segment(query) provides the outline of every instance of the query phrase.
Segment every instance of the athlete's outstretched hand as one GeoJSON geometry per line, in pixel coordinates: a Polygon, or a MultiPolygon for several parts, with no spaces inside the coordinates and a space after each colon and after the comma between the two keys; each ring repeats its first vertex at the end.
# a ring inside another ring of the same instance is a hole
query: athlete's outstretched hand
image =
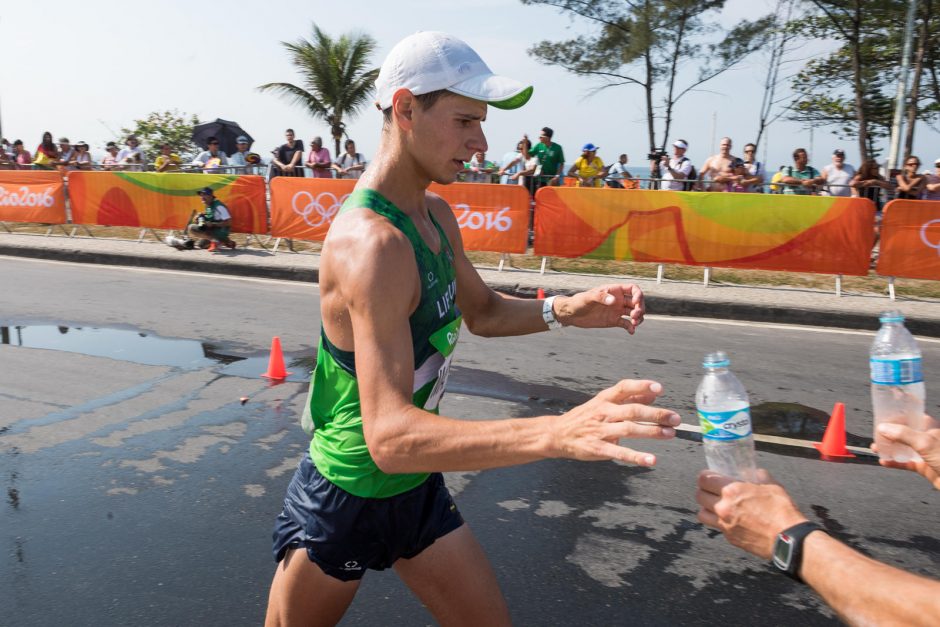
{"type": "Polygon", "coordinates": [[[649,406],[663,391],[662,385],[657,382],[646,380],[623,380],[612,387],[602,391],[589,401],[562,415],[553,418],[550,433],[553,440],[551,449],[555,452],[555,456],[589,461],[614,460],[645,466],[653,466],[656,462],[655,456],[618,445],[620,438],[670,439],[675,436],[675,428],[680,422],[680,417],[674,411],[649,406]]]}
{"type": "MultiPolygon", "coordinates": [[[[927,417],[928,423],[928,429],[924,431],[916,431],[904,425],[889,423],[883,423],[878,425],[877,429],[880,435],[894,442],[905,444],[909,446],[922,457],[923,461],[913,462],[899,462],[884,460],[878,461],[882,466],[907,470],[915,472],[921,475],[931,483],[935,489],[940,490],[940,423],[933,418],[927,417]]],[[[877,446],[873,444],[871,448],[877,452],[877,446]]]]}
{"type": "Polygon", "coordinates": [[[631,334],[635,333],[636,327],[642,323],[645,313],[644,295],[641,289],[633,284],[609,284],[576,294],[570,297],[558,297],[554,304],[556,317],[562,324],[586,328],[622,327],[631,334]]]}

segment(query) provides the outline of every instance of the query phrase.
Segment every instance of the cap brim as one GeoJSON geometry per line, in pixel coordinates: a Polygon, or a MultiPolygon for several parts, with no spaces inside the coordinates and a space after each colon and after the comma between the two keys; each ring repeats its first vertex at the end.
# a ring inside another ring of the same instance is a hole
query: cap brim
{"type": "Polygon", "coordinates": [[[473,99],[483,101],[497,108],[509,110],[521,107],[527,103],[533,92],[533,88],[513,79],[489,73],[476,76],[447,88],[448,91],[473,99]]]}

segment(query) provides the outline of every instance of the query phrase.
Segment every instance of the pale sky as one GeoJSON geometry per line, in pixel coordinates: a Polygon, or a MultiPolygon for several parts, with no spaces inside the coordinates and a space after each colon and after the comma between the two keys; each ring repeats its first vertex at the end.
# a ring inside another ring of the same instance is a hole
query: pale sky
{"type": "MultiPolygon", "coordinates": [[[[158,2],[83,2],[47,0],[40,2],[4,2],[0,15],[0,37],[6,53],[0,67],[0,119],[4,136],[11,140],[20,138],[32,152],[45,130],[89,143],[95,156],[124,127],[156,110],[175,109],[210,121],[216,117],[238,121],[256,140],[253,150],[267,157],[270,150],[283,142],[283,129],[293,127],[307,146],[312,136],[321,134],[332,153],[327,125],[274,95],[254,89],[263,82],[299,82],[280,43],[310,36],[313,21],[333,37],[349,31],[368,32],[378,41],[376,68],[396,41],[418,30],[443,30],[459,36],[476,49],[495,72],[530,82],[536,87],[531,102],[520,110],[506,112],[490,108],[485,128],[490,147],[488,156],[497,161],[525,133],[535,139],[541,126],[552,126],[570,165],[588,141],[597,144],[606,163],[626,151],[633,165],[641,165],[648,149],[642,91],[635,87],[617,87],[589,96],[597,83],[536,62],[525,51],[541,39],[562,40],[585,28],[551,9],[525,6],[514,0],[418,0],[338,2],[283,0],[276,2],[165,0],[158,2]]],[[[733,137],[735,155],[756,134],[765,60],[757,55],[679,102],[670,139],[681,137],[690,142],[689,155],[697,167],[714,151],[721,136],[733,137]]],[[[811,150],[810,163],[820,168],[829,162],[834,148],[845,148],[849,162],[858,165],[857,143],[818,129],[812,134],[795,123],[775,122],[761,150],[771,171],[790,161],[790,153],[798,146],[811,150]]],[[[377,146],[382,115],[370,106],[347,125],[359,151],[371,158],[377,146]]],[[[721,24],[762,14],[770,0],[729,0],[721,24]]],[[[940,134],[920,123],[914,150],[925,164],[940,156],[940,134]]]]}

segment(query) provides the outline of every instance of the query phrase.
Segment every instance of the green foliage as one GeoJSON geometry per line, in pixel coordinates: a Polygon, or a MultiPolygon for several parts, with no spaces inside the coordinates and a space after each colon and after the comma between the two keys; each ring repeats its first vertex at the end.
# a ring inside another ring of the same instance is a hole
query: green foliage
{"type": "Polygon", "coordinates": [[[281,42],[302,80],[300,85],[282,82],[267,83],[258,87],[259,91],[271,91],[306,109],[309,114],[326,122],[334,139],[336,155],[340,153],[340,141],[346,133],[345,119],[354,117],[370,99],[379,68],[369,69],[370,59],[377,45],[375,40],[369,34],[345,34],[334,40],[314,24],[312,41],[302,38],[293,43],[281,42]]]}
{"type": "Polygon", "coordinates": [[[169,143],[174,152],[178,154],[185,160],[193,158],[199,149],[191,140],[194,126],[200,123],[198,116],[181,113],[175,110],[152,112],[142,119],[134,120],[132,128],[121,128],[120,145],[130,135],[136,135],[148,157],[152,158],[159,153],[160,146],[164,143],[169,143]]]}
{"type": "Polygon", "coordinates": [[[594,26],[593,33],[564,41],[541,41],[529,49],[529,54],[546,64],[560,67],[572,73],[597,78],[601,83],[598,89],[626,85],[641,87],[646,93],[648,129],[651,147],[657,146],[655,127],[658,120],[663,120],[662,145],[668,135],[674,106],[686,94],[731,68],[765,43],[773,17],[768,16],[752,21],[745,20],[727,29],[718,27],[716,18],[726,0],[631,0],[620,3],[571,0],[521,0],[523,4],[549,6],[594,26]]]}

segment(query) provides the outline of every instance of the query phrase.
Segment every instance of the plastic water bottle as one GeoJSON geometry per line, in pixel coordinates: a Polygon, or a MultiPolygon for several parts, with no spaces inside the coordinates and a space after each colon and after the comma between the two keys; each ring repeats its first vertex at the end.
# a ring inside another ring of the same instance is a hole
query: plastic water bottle
{"type": "MultiPolygon", "coordinates": [[[[921,366],[921,352],[913,337],[903,324],[904,318],[899,311],[886,311],[880,317],[881,327],[872,343],[870,357],[871,391],[875,426],[881,423],[896,423],[906,425],[916,430],[926,430],[925,407],[925,389],[921,366]]],[[[901,462],[921,460],[920,456],[906,445],[891,442],[879,436],[876,429],[874,438],[881,458],[901,462]]]]}
{"type": "Polygon", "coordinates": [[[706,355],[703,365],[705,374],[696,392],[696,402],[707,463],[710,469],[743,481],[757,482],[756,459],[747,391],[738,379],[729,369],[730,361],[724,352],[716,352],[706,355]]]}

